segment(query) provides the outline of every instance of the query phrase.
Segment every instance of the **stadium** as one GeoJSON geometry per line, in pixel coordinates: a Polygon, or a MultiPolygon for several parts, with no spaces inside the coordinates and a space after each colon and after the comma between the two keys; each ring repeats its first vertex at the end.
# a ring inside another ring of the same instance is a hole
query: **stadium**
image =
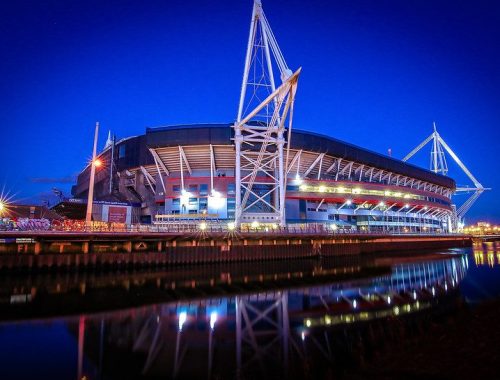
{"type": "MultiPolygon", "coordinates": [[[[456,186],[452,179],[377,153],[329,137],[295,129],[292,133],[287,169],[285,201],[286,224],[312,225],[334,225],[340,228],[373,231],[377,230],[406,232],[435,231],[448,231],[453,210],[450,200],[456,186]]],[[[221,125],[191,125],[148,128],[144,135],[125,138],[113,143],[110,139],[98,158],[105,164],[96,170],[95,185],[95,201],[100,207],[95,207],[94,220],[140,223],[190,221],[204,219],[235,222],[236,200],[234,131],[231,124],[221,125]],[[117,218],[121,207],[123,219],[117,218]],[[113,215],[108,211],[114,209],[113,215]]],[[[85,199],[88,193],[90,170],[90,164],[80,174],[72,192],[76,199],[85,199]]],[[[261,214],[258,203],[250,208],[248,218],[241,224],[257,222],[263,226],[277,223],[266,212],[261,214]]],[[[253,190],[272,206],[276,205],[276,197],[269,193],[271,186],[263,178],[253,190]]]]}
{"type": "Polygon", "coordinates": [[[293,72],[286,63],[262,9],[260,1],[255,0],[253,10],[237,116],[235,123],[217,124],[179,125],[146,129],[145,134],[116,140],[109,136],[104,149],[92,162],[103,162],[102,166],[88,164],[79,175],[72,192],[74,198],[60,203],[55,208],[58,213],[71,218],[83,219],[90,187],[93,197],[92,220],[133,224],[142,224],[214,223],[232,228],[247,227],[262,229],[293,226],[355,231],[416,232],[450,232],[457,227],[457,212],[450,199],[457,189],[454,181],[437,165],[445,160],[439,141],[433,144],[441,150],[434,152],[435,170],[429,171],[396,159],[370,151],[330,137],[292,128],[294,104],[301,68],[293,72]],[[275,83],[275,68],[282,84],[275,83]]]}

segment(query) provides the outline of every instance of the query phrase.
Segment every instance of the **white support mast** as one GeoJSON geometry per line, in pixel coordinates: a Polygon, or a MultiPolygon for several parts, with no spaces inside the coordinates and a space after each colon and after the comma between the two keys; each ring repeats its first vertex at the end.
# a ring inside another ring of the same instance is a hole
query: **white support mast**
{"type": "Polygon", "coordinates": [[[456,218],[455,224],[463,220],[465,214],[481,194],[484,191],[490,189],[484,187],[473,175],[449,146],[437,132],[436,124],[433,123],[434,132],[407,155],[403,158],[403,162],[409,159],[419,151],[432,140],[432,146],[430,164],[430,170],[437,174],[447,175],[448,171],[448,168],[444,151],[446,150],[452,158],[472,182],[475,187],[460,187],[456,188],[456,192],[473,192],[473,194],[457,209],[455,218],[456,218]]]}
{"type": "Polygon", "coordinates": [[[236,194],[236,205],[235,222],[238,227],[243,222],[258,222],[275,223],[285,226],[286,161],[284,155],[285,144],[289,147],[293,112],[293,106],[300,69],[293,73],[288,67],[264,14],[260,0],[254,0],[252,16],[246,55],[237,119],[234,125],[236,157],[235,170],[236,194]],[[272,57],[279,70],[282,84],[276,89],[272,57]],[[288,128],[288,136],[285,140],[285,133],[288,128]]]}

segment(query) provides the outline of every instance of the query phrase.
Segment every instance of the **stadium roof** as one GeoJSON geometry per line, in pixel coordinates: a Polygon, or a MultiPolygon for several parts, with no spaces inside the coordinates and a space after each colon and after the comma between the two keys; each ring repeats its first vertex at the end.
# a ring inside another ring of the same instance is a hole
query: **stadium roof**
{"type": "MultiPolygon", "coordinates": [[[[323,153],[340,158],[361,163],[381,169],[404,175],[449,188],[455,188],[455,182],[452,178],[444,176],[388,156],[377,153],[331,137],[307,131],[294,129],[292,133],[291,144],[292,149],[299,149],[312,152],[323,153]]],[[[232,139],[234,135],[232,124],[198,124],[169,126],[146,129],[146,146],[153,148],[182,145],[198,145],[204,144],[221,145],[232,144],[232,139]]]]}

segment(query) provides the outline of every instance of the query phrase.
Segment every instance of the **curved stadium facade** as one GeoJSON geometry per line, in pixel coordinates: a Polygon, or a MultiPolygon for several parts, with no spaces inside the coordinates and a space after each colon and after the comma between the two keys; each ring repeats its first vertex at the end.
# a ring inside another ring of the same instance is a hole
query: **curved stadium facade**
{"type": "MultiPolygon", "coordinates": [[[[395,159],[325,136],[295,129],[291,134],[290,148],[285,161],[286,175],[285,216],[287,225],[320,226],[363,231],[413,232],[446,232],[450,230],[450,218],[453,214],[452,196],[456,185],[452,179],[395,159]]],[[[99,156],[105,165],[96,172],[94,195],[96,201],[127,204],[133,208],[131,223],[180,223],[206,220],[215,223],[230,223],[234,221],[236,192],[234,131],[231,124],[202,124],[151,128],[143,135],[126,138],[106,146],[99,156]]],[[[89,165],[80,174],[72,192],[75,198],[86,199],[88,192],[90,169],[89,165]]],[[[272,206],[277,201],[264,177],[259,181],[259,174],[252,190],[272,206]]],[[[267,210],[256,209],[254,215],[242,220],[240,224],[267,227],[276,223],[258,214],[267,210]]],[[[94,215],[94,219],[108,220],[102,215],[94,215]]],[[[262,202],[254,207],[262,208],[262,202]]]]}

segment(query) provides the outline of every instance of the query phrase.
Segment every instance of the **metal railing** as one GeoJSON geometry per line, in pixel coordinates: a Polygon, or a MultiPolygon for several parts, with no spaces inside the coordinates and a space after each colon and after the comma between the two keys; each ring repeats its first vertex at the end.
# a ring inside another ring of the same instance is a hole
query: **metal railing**
{"type": "Polygon", "coordinates": [[[295,226],[293,225],[285,227],[273,226],[261,226],[257,227],[247,226],[243,226],[240,228],[233,228],[224,223],[214,223],[204,222],[192,223],[154,224],[133,224],[129,225],[113,223],[98,222],[91,225],[80,224],[72,225],[70,229],[68,226],[53,226],[49,231],[60,232],[84,232],[93,233],[97,232],[104,233],[151,233],[184,234],[188,235],[197,234],[253,234],[283,236],[286,235],[301,235],[305,236],[310,235],[339,236],[356,235],[412,235],[441,236],[446,235],[452,236],[457,234],[439,231],[406,231],[397,229],[393,230],[370,230],[366,229],[362,230],[355,229],[341,228],[334,229],[320,225],[310,226],[295,226]]]}

